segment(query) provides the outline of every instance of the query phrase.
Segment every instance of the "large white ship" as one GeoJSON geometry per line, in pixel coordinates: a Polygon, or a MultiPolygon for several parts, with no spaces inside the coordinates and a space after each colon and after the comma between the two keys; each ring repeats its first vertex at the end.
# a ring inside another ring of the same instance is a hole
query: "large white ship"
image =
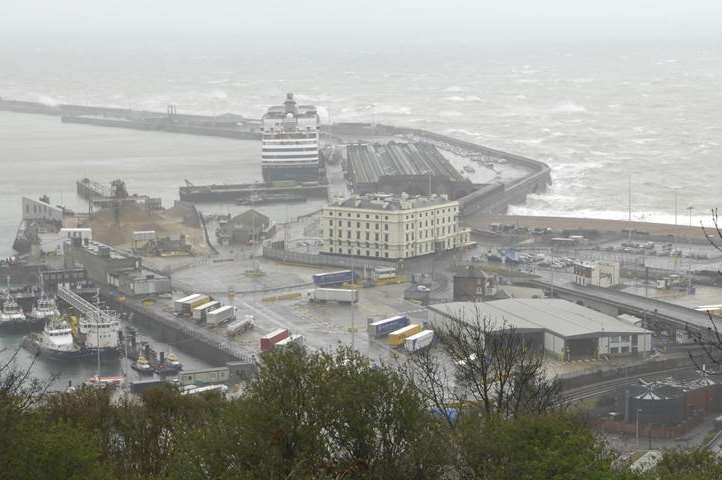
{"type": "Polygon", "coordinates": [[[299,182],[310,181],[318,181],[319,175],[319,117],[315,106],[305,105],[297,105],[292,93],[288,93],[283,105],[270,107],[262,120],[262,173],[265,182],[294,180],[299,182]]]}

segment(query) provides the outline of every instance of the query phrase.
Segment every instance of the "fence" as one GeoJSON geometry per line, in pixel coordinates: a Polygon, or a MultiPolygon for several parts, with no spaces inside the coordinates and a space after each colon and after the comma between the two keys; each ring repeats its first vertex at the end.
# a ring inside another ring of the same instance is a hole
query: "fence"
{"type": "Polygon", "coordinates": [[[284,262],[320,266],[339,267],[360,270],[367,269],[371,269],[377,266],[386,267],[397,267],[396,262],[364,258],[346,257],[334,255],[322,255],[296,252],[268,247],[263,247],[263,257],[284,262]]]}

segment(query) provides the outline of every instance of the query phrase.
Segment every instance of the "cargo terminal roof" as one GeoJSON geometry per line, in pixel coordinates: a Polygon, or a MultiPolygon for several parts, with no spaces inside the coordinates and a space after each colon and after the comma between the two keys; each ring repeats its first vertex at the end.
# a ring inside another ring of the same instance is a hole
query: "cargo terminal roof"
{"type": "Polygon", "coordinates": [[[500,328],[505,324],[522,332],[526,331],[543,330],[551,332],[562,338],[581,338],[607,335],[649,334],[649,331],[600,312],[560,299],[519,299],[513,298],[487,302],[454,302],[429,306],[430,310],[447,318],[464,321],[471,321],[477,318],[487,318],[500,328]]]}
{"type": "Polygon", "coordinates": [[[347,154],[350,168],[357,183],[377,183],[380,177],[389,176],[442,176],[457,182],[464,182],[465,179],[438,150],[434,145],[422,142],[412,143],[401,143],[391,142],[387,144],[351,144],[347,146],[347,154]]]}

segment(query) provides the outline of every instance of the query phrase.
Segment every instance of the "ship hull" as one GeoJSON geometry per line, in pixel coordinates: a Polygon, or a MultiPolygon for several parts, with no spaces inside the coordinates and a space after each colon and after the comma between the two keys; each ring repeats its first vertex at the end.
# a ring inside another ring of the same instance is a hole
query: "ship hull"
{"type": "Polygon", "coordinates": [[[28,318],[24,320],[0,320],[0,333],[7,333],[26,332],[43,328],[45,322],[44,319],[39,320],[31,318],[28,318]]]}
{"type": "Polygon", "coordinates": [[[51,349],[40,343],[36,337],[32,336],[25,338],[22,345],[27,350],[43,358],[61,361],[71,361],[87,357],[87,353],[80,349],[71,351],[63,351],[51,349]]]}
{"type": "Polygon", "coordinates": [[[319,167],[318,163],[306,165],[275,165],[272,163],[262,163],[262,175],[265,182],[270,183],[270,182],[294,180],[299,182],[314,181],[318,181],[319,177],[319,167]]]}

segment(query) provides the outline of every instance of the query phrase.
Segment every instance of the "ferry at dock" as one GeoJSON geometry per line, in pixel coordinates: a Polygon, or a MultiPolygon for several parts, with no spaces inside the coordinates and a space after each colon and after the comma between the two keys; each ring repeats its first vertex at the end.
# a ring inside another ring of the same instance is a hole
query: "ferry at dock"
{"type": "Polygon", "coordinates": [[[48,319],[41,333],[34,333],[25,338],[22,345],[28,350],[41,356],[56,360],[68,360],[82,357],[85,353],[75,342],[70,324],[59,314],[48,319]]]}
{"type": "Polygon", "coordinates": [[[298,182],[319,181],[319,130],[320,120],[315,106],[307,105],[297,105],[292,93],[288,93],[283,105],[270,107],[262,119],[262,173],[264,181],[268,183],[293,180],[298,182]]]}

